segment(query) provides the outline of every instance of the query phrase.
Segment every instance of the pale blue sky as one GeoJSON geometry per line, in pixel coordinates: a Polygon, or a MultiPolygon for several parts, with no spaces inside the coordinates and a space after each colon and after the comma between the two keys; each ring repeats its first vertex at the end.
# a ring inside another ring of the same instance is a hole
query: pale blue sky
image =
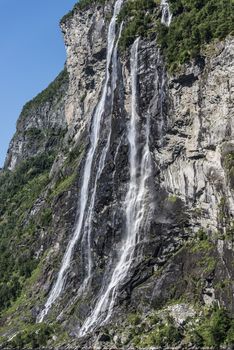
{"type": "Polygon", "coordinates": [[[64,45],[62,35],[60,32],[59,23],[60,18],[65,14],[73,7],[77,0],[0,0],[0,168],[3,164],[9,142],[15,131],[16,121],[24,104],[47,86],[56,76],[62,69],[66,58],[64,45]]]}

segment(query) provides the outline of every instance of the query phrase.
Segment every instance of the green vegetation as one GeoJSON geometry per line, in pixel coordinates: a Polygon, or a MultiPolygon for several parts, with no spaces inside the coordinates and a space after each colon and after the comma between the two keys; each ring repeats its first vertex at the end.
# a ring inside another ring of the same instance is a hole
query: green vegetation
{"type": "Polygon", "coordinates": [[[71,167],[76,168],[79,163],[81,159],[85,149],[84,144],[80,144],[82,145],[77,145],[75,146],[69,151],[68,156],[65,163],[67,165],[73,166],[71,167]]]}
{"type": "Polygon", "coordinates": [[[169,197],[168,195],[168,200],[167,198],[168,202],[172,203],[176,203],[178,199],[179,198],[175,195],[170,195],[169,197]]]}
{"type": "Polygon", "coordinates": [[[34,150],[36,147],[39,148],[41,147],[43,149],[46,144],[47,151],[48,150],[57,148],[58,145],[60,145],[67,130],[66,128],[57,127],[55,128],[49,128],[45,129],[45,128],[41,129],[33,127],[26,130],[23,135],[25,138],[27,142],[27,146],[29,149],[31,145],[32,146],[34,150]]]}
{"type": "Polygon", "coordinates": [[[198,241],[194,241],[191,243],[191,247],[190,249],[192,253],[205,253],[209,254],[214,248],[214,244],[210,241],[207,239],[199,239],[198,241]]]}
{"type": "Polygon", "coordinates": [[[208,310],[207,314],[203,318],[199,324],[192,330],[191,335],[191,340],[193,344],[197,346],[202,347],[206,346],[211,347],[214,349],[218,349],[222,345],[234,345],[234,339],[233,335],[234,325],[234,320],[230,318],[226,310],[215,307],[213,310],[208,310]]]}
{"type": "MultiPolygon", "coordinates": [[[[204,45],[208,44],[216,40],[221,40],[230,34],[234,34],[234,29],[232,11],[232,4],[230,0],[169,0],[170,8],[173,15],[173,20],[169,28],[161,24],[160,0],[128,0],[123,5],[118,18],[119,24],[123,21],[125,23],[120,41],[120,48],[124,50],[131,45],[138,36],[151,38],[156,37],[165,57],[169,70],[174,71],[182,64],[201,55],[204,45]]],[[[83,10],[94,4],[103,4],[106,0],[80,0],[68,14],[62,18],[61,22],[65,21],[73,15],[75,11],[83,10]]]]}
{"type": "Polygon", "coordinates": [[[199,318],[195,313],[193,317],[188,317],[181,326],[177,324],[167,309],[152,313],[143,318],[139,318],[136,324],[134,322],[129,324],[129,317],[132,319],[135,314],[130,314],[124,329],[124,333],[130,343],[138,348],[161,347],[173,347],[178,346],[181,342],[185,347],[189,344],[198,347],[209,347],[213,349],[218,349],[222,346],[227,346],[234,345],[234,321],[225,309],[214,306],[208,309],[200,305],[198,307],[199,318]]]}
{"type": "Polygon", "coordinates": [[[234,221],[231,221],[226,231],[226,238],[229,240],[233,243],[234,241],[234,221]]]}
{"type": "Polygon", "coordinates": [[[179,343],[182,338],[182,336],[181,332],[178,327],[176,327],[174,322],[172,318],[168,317],[166,321],[164,322],[159,322],[147,335],[143,335],[140,340],[138,346],[143,348],[147,348],[153,346],[175,346],[179,343]]]}
{"type": "Polygon", "coordinates": [[[26,136],[31,139],[33,140],[31,141],[35,141],[35,139],[39,139],[44,136],[43,131],[41,129],[35,128],[30,128],[26,130],[25,135],[26,136]]]}
{"type": "Polygon", "coordinates": [[[215,258],[216,257],[209,256],[205,256],[199,261],[198,265],[202,267],[204,272],[209,273],[211,273],[215,269],[217,262],[215,258]]]}
{"type": "Polygon", "coordinates": [[[200,55],[204,45],[208,44],[216,39],[221,40],[234,32],[231,4],[230,0],[169,0],[170,8],[173,15],[173,20],[169,28],[161,24],[161,17],[159,5],[159,1],[149,0],[128,0],[124,5],[119,16],[119,22],[125,21],[125,25],[120,42],[121,49],[124,49],[133,43],[134,39],[138,36],[145,37],[156,36],[159,43],[165,56],[168,67],[172,71],[176,70],[178,66],[200,55]]]}
{"type": "Polygon", "coordinates": [[[63,85],[67,82],[68,82],[68,73],[65,67],[64,69],[52,83],[44,90],[40,93],[33,99],[27,103],[25,105],[22,110],[21,115],[22,116],[24,116],[28,114],[32,108],[36,108],[42,104],[52,100],[57,97],[57,98],[63,95],[60,92],[60,90],[63,85]]]}
{"type": "Polygon", "coordinates": [[[190,246],[188,247],[190,252],[193,254],[200,255],[199,260],[197,264],[198,267],[202,268],[202,270],[205,274],[210,273],[215,269],[217,262],[215,258],[212,254],[215,250],[215,246],[213,242],[209,240],[208,236],[203,229],[199,229],[197,233],[195,240],[192,241],[190,246]]]}
{"type": "Polygon", "coordinates": [[[227,175],[232,189],[234,189],[234,152],[231,152],[227,154],[224,159],[224,166],[227,172],[227,175]]]}
{"type": "Polygon", "coordinates": [[[168,66],[171,70],[175,70],[179,64],[183,64],[187,61],[200,55],[204,44],[208,44],[216,39],[221,40],[225,38],[228,34],[233,33],[233,25],[231,5],[230,0],[170,0],[170,5],[173,16],[173,20],[170,27],[168,28],[162,25],[158,25],[158,40],[160,44],[167,61],[168,66]]]}
{"type": "Polygon", "coordinates": [[[21,349],[25,348],[30,349],[38,349],[42,347],[47,345],[47,343],[58,330],[55,326],[42,323],[43,324],[32,325],[28,325],[23,331],[18,333],[6,346],[10,349],[21,349]]]}
{"type": "Polygon", "coordinates": [[[74,15],[75,12],[80,10],[84,10],[88,8],[93,5],[98,4],[104,4],[106,0],[80,0],[79,2],[74,5],[73,9],[64,16],[62,18],[60,22],[61,23],[65,22],[74,15]]]}
{"type": "Polygon", "coordinates": [[[77,5],[81,10],[86,8],[94,4],[104,4],[106,0],[80,0],[77,5]]]}
{"type": "Polygon", "coordinates": [[[145,318],[141,318],[138,314],[130,314],[127,320],[128,324],[129,340],[131,340],[131,344],[132,344],[138,348],[147,348],[155,346],[176,346],[181,340],[183,336],[182,331],[175,323],[173,319],[166,310],[162,312],[148,314],[145,318]]]}
{"type": "Polygon", "coordinates": [[[82,158],[82,156],[84,152],[84,145],[75,145],[71,150],[67,150],[67,157],[64,163],[63,173],[61,172],[60,176],[52,190],[49,195],[50,200],[59,196],[63,193],[69,190],[75,182],[77,178],[77,169],[80,162],[82,158]]]}
{"type": "Polygon", "coordinates": [[[140,323],[141,322],[141,318],[139,314],[131,313],[133,314],[129,314],[127,319],[128,323],[132,325],[136,325],[140,323]]]}
{"type": "Polygon", "coordinates": [[[34,255],[38,229],[48,224],[51,214],[49,209],[39,212],[37,218],[30,217],[29,214],[36,200],[47,185],[49,181],[48,173],[54,159],[54,154],[41,154],[21,163],[14,172],[6,171],[1,174],[0,179],[0,267],[0,311],[10,306],[13,301],[19,296],[25,280],[30,277],[32,272],[36,267],[38,263],[34,255]]]}
{"type": "Polygon", "coordinates": [[[200,241],[204,241],[207,240],[208,237],[206,232],[201,228],[200,228],[196,234],[196,236],[200,241]]]}
{"type": "Polygon", "coordinates": [[[64,192],[70,189],[73,183],[74,183],[77,176],[76,172],[75,171],[72,175],[68,176],[67,176],[57,183],[56,186],[52,192],[50,196],[52,199],[52,197],[56,197],[63,193],[64,192]]]}
{"type": "Polygon", "coordinates": [[[149,36],[154,30],[154,25],[156,22],[156,14],[155,10],[157,10],[159,6],[156,6],[156,1],[152,0],[128,0],[123,6],[118,17],[118,22],[120,23],[124,20],[125,24],[120,40],[120,47],[123,51],[127,47],[132,44],[136,37],[140,36],[145,37],[149,36]]]}
{"type": "Polygon", "coordinates": [[[219,211],[219,219],[222,224],[222,226],[224,226],[228,224],[230,217],[229,219],[229,214],[227,201],[226,197],[222,197],[218,205],[219,211]]]}
{"type": "MultiPolygon", "coordinates": [[[[32,277],[41,273],[42,269],[37,270],[41,260],[37,256],[36,252],[40,251],[42,232],[45,240],[47,239],[45,233],[48,235],[51,230],[51,225],[53,217],[53,199],[69,189],[75,181],[77,176],[77,165],[83,154],[83,148],[75,147],[68,155],[67,159],[62,168],[54,188],[51,191],[49,176],[50,170],[56,155],[55,151],[41,154],[22,162],[12,171],[4,170],[0,175],[0,263],[1,267],[0,272],[0,311],[2,318],[10,310],[14,313],[15,305],[26,305],[31,296],[25,297],[25,285],[29,286],[32,277]]],[[[32,128],[28,130],[30,135],[40,135],[38,131],[32,128]]]]}
{"type": "MultiPolygon", "coordinates": [[[[9,212],[12,212],[13,207],[17,207],[19,203],[15,202],[17,199],[16,193],[21,193],[22,189],[30,183],[30,181],[35,181],[36,185],[35,177],[40,176],[49,170],[53,162],[55,157],[53,153],[43,153],[29,159],[30,160],[22,161],[20,164],[14,171],[15,172],[6,171],[0,175],[0,216],[3,215],[4,211],[8,209],[9,212]],[[14,201],[11,200],[14,198],[14,201]]],[[[25,190],[29,195],[29,190],[25,190]]],[[[34,190],[34,186],[32,186],[32,191],[34,190]]],[[[31,191],[30,197],[32,193],[31,191]]]]}
{"type": "Polygon", "coordinates": [[[42,227],[48,227],[52,220],[52,209],[50,208],[45,208],[42,212],[40,218],[40,223],[42,227]]]}

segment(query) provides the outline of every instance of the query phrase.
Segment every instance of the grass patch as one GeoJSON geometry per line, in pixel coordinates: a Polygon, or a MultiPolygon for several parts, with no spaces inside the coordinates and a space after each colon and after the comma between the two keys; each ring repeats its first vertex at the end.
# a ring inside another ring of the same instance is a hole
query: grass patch
{"type": "Polygon", "coordinates": [[[191,245],[190,250],[192,253],[207,252],[213,251],[214,247],[213,243],[208,240],[201,240],[199,241],[193,241],[192,245],[191,245]]]}
{"type": "Polygon", "coordinates": [[[51,198],[56,197],[57,197],[63,193],[69,190],[74,183],[77,177],[77,173],[75,171],[72,175],[68,176],[60,181],[56,186],[52,192],[50,196],[51,198]]]}

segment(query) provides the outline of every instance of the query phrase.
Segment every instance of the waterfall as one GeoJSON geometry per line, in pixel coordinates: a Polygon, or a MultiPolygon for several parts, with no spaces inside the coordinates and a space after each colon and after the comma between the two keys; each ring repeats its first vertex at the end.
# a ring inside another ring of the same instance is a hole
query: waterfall
{"type": "MultiPolygon", "coordinates": [[[[62,260],[62,263],[55,283],[51,291],[43,309],[39,315],[38,314],[37,322],[41,323],[53,304],[60,295],[63,289],[66,277],[66,274],[71,262],[73,250],[77,242],[80,240],[87,210],[87,206],[89,199],[90,183],[93,163],[95,154],[99,143],[102,117],[105,111],[106,102],[109,92],[109,86],[111,75],[109,70],[112,62],[112,55],[113,57],[116,38],[116,20],[122,4],[122,0],[117,0],[115,4],[112,18],[108,29],[107,48],[106,71],[105,81],[100,100],[97,106],[94,114],[92,120],[89,149],[85,160],[84,171],[82,179],[81,192],[79,202],[79,215],[75,231],[71,239],[68,244],[66,251],[62,260]]],[[[107,144],[102,152],[99,164],[98,171],[94,171],[95,180],[94,181],[95,185],[98,177],[103,168],[103,163],[105,160],[105,154],[109,147],[107,139],[107,144]]],[[[91,267],[91,256],[88,257],[89,261],[91,267]]]]}
{"type": "Polygon", "coordinates": [[[114,48],[112,59],[112,69],[111,92],[111,109],[108,128],[108,135],[106,144],[102,152],[99,162],[98,166],[97,173],[91,198],[87,218],[85,224],[84,235],[82,239],[82,244],[84,249],[87,253],[87,260],[88,266],[87,270],[87,275],[81,287],[82,292],[84,290],[90,280],[91,277],[93,264],[91,250],[91,241],[92,225],[92,221],[94,213],[94,207],[96,195],[98,181],[103,171],[108,150],[109,150],[111,134],[111,119],[113,108],[114,92],[116,88],[117,76],[117,57],[118,45],[122,30],[122,23],[119,30],[119,35],[114,48]]]}
{"type": "Polygon", "coordinates": [[[168,27],[170,26],[172,18],[172,13],[171,15],[170,8],[168,2],[168,0],[161,0],[161,8],[162,12],[161,23],[167,26],[168,27]]]}
{"type": "Polygon", "coordinates": [[[140,241],[140,230],[144,225],[148,214],[149,206],[148,199],[150,195],[147,182],[151,174],[151,160],[149,148],[149,136],[150,130],[149,115],[147,119],[145,129],[145,142],[141,153],[141,157],[138,157],[138,126],[140,119],[138,112],[138,91],[137,87],[138,75],[138,55],[139,37],[134,43],[131,50],[131,87],[132,91],[131,112],[131,116],[128,131],[129,153],[130,175],[129,188],[126,195],[125,202],[126,226],[126,230],[119,256],[117,263],[113,270],[107,286],[103,286],[98,300],[93,310],[84,323],[80,330],[79,336],[83,336],[94,329],[98,325],[102,325],[106,323],[110,317],[112,313],[120,285],[126,278],[133,261],[137,243],[140,241]],[[138,158],[142,159],[139,162],[138,158]]]}

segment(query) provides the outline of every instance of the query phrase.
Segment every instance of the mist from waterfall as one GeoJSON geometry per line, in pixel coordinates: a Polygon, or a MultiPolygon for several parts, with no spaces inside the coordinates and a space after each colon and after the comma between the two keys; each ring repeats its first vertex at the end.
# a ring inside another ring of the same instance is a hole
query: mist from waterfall
{"type": "Polygon", "coordinates": [[[131,90],[132,94],[131,107],[131,116],[128,128],[129,156],[130,177],[128,190],[126,196],[124,206],[126,218],[126,230],[123,237],[122,245],[117,262],[113,269],[112,273],[109,279],[109,283],[101,289],[101,293],[93,310],[84,323],[80,330],[79,336],[83,336],[95,328],[106,323],[112,314],[121,283],[125,280],[132,265],[136,251],[136,247],[141,238],[140,234],[147,219],[149,207],[149,203],[147,199],[150,197],[148,186],[148,181],[151,175],[151,159],[149,147],[149,138],[150,130],[149,115],[146,119],[145,132],[145,142],[140,152],[138,142],[140,119],[138,112],[138,56],[139,38],[134,41],[131,51],[131,90]]]}
{"type": "MultiPolygon", "coordinates": [[[[85,162],[79,202],[79,215],[75,231],[71,239],[68,244],[66,251],[64,255],[60,269],[55,283],[51,290],[48,298],[43,309],[37,317],[37,322],[41,323],[53,304],[60,295],[63,289],[66,278],[66,274],[70,265],[74,247],[81,238],[84,224],[85,224],[85,217],[89,200],[89,192],[96,189],[90,189],[90,183],[94,158],[98,145],[100,137],[101,123],[105,110],[106,100],[109,93],[109,85],[111,77],[110,71],[110,67],[113,61],[111,56],[115,56],[116,28],[117,17],[121,7],[122,0],[117,0],[115,4],[112,18],[109,25],[107,43],[106,75],[105,81],[100,100],[95,111],[92,121],[90,139],[90,143],[85,162]]],[[[98,167],[98,171],[94,171],[95,180],[94,181],[95,187],[98,179],[103,169],[107,150],[109,147],[109,142],[107,139],[107,143],[102,152],[98,167]]],[[[92,264],[91,255],[88,258],[89,261],[88,274],[90,274],[92,264]]],[[[114,77],[111,84],[115,84],[116,77],[114,77]]],[[[91,202],[95,200],[91,198],[91,202]]],[[[87,220],[90,220],[89,215],[87,220]]]]}

